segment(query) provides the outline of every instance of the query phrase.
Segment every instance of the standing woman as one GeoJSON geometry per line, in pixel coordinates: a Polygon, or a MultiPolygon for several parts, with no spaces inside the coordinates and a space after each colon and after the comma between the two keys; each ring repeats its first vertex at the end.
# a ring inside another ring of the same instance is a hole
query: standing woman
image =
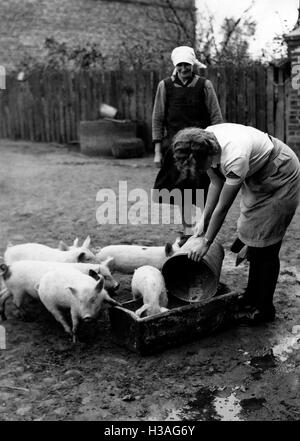
{"type": "Polygon", "coordinates": [[[209,127],[205,130],[194,128],[186,129],[179,132],[174,139],[173,148],[176,165],[179,170],[186,169],[193,176],[204,170],[208,172],[211,182],[204,211],[195,229],[195,236],[202,236],[197,240],[193,238],[189,239],[189,258],[198,262],[207,252],[219,231],[226,217],[228,211],[241,188],[240,216],[237,223],[239,239],[248,246],[248,253],[250,264],[247,289],[243,299],[244,311],[243,321],[252,324],[275,320],[275,311],[273,297],[280,269],[279,252],[285,232],[293,217],[299,202],[300,190],[300,163],[294,152],[283,142],[254,128],[237,124],[226,123],[209,127]]]}
{"type": "MultiPolygon", "coordinates": [[[[205,67],[197,60],[193,48],[186,46],[179,46],[172,51],[171,58],[175,68],[172,76],[160,81],[157,89],[152,116],[152,137],[155,148],[154,162],[160,169],[153,188],[172,190],[176,188],[183,189],[203,189],[205,199],[210,181],[206,173],[199,175],[193,179],[180,176],[174,164],[173,154],[171,146],[172,139],[179,130],[189,127],[205,128],[209,125],[223,123],[222,116],[216,93],[210,81],[194,73],[194,66],[205,67]]],[[[196,199],[194,190],[193,203],[195,204],[196,199]]],[[[185,220],[183,215],[184,227],[187,227],[185,220]]]]}

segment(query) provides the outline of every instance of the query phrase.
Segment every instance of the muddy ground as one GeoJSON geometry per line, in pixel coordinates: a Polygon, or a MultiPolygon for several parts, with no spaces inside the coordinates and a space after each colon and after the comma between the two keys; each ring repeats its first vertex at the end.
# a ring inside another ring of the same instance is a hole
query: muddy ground
{"type": "MultiPolygon", "coordinates": [[[[1,323],[6,329],[7,349],[0,351],[0,420],[111,420],[115,421],[136,420],[195,420],[290,421],[299,419],[300,403],[300,346],[297,342],[300,337],[300,283],[299,277],[300,253],[300,211],[299,209],[286,236],[281,252],[281,273],[275,296],[277,315],[275,323],[257,327],[236,327],[150,356],[140,356],[113,343],[107,312],[101,315],[94,329],[82,335],[81,342],[74,347],[59,324],[36,302],[28,301],[26,305],[31,316],[27,321],[20,320],[11,301],[7,302],[8,320],[1,323]]],[[[56,247],[60,238],[70,244],[77,235],[82,241],[89,233],[94,247],[115,243],[161,244],[174,239],[179,226],[123,225],[98,225],[96,219],[96,193],[102,187],[118,190],[118,180],[127,180],[129,188],[150,188],[157,170],[153,167],[151,158],[120,160],[85,157],[76,151],[48,144],[1,141],[0,146],[0,256],[8,243],[39,242],[56,247]]],[[[221,279],[230,289],[243,291],[247,278],[247,264],[234,267],[235,257],[228,249],[235,236],[235,222],[239,209],[236,201],[219,236],[226,250],[221,279]]],[[[115,274],[121,283],[120,296],[129,298],[130,276],[115,274]]]]}

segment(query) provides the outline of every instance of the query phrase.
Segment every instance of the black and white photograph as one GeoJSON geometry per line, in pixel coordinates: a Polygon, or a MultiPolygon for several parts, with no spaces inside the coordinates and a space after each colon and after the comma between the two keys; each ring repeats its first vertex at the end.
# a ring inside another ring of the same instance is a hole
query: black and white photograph
{"type": "Polygon", "coordinates": [[[296,422],[300,416],[300,0],[0,0],[0,424],[6,422],[100,422],[99,434],[107,438],[144,439],[155,436],[165,437],[200,438],[202,422],[296,422]]]}

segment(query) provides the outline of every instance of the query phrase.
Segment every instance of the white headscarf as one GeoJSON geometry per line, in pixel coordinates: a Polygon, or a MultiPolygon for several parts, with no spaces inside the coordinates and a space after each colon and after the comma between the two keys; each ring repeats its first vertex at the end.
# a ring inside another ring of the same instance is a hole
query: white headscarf
{"type": "Polygon", "coordinates": [[[179,46],[174,49],[171,54],[171,59],[175,68],[178,63],[188,63],[192,65],[196,65],[200,68],[206,68],[206,66],[198,60],[197,59],[195,55],[194,49],[188,46],[179,46]]]}

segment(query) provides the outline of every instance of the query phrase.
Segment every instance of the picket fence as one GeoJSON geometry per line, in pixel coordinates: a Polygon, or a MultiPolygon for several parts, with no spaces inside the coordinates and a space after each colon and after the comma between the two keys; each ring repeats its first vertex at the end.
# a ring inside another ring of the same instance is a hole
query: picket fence
{"type": "MultiPolygon", "coordinates": [[[[108,72],[89,70],[90,71],[71,72],[35,71],[24,77],[23,81],[18,81],[17,76],[12,74],[6,78],[6,90],[0,90],[0,138],[19,139],[42,142],[70,143],[78,141],[78,121],[99,119],[99,107],[101,103],[107,103],[119,109],[119,117],[138,122],[138,135],[144,139],[148,149],[151,149],[151,115],[157,85],[162,76],[159,72],[150,71],[128,72],[108,72]]],[[[210,68],[202,72],[213,82],[218,97],[223,115],[227,122],[235,122],[256,127],[282,139],[286,140],[287,111],[290,82],[289,75],[286,69],[260,65],[244,69],[232,67],[218,68],[210,68]]]]}

